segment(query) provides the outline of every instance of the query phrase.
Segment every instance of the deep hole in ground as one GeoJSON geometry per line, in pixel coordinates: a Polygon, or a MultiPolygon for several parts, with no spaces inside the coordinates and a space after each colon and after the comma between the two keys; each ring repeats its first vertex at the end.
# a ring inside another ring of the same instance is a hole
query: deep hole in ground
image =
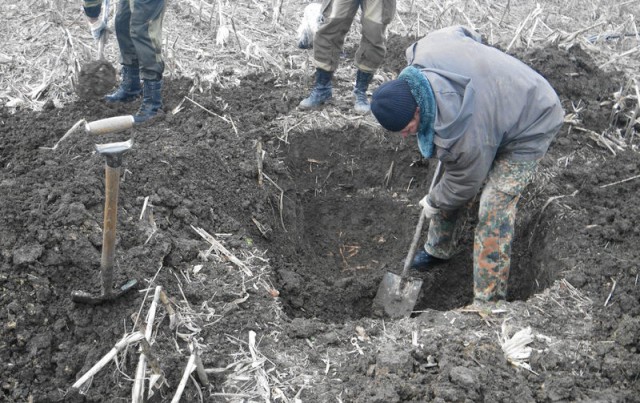
{"type": "MultiPolygon", "coordinates": [[[[280,284],[288,311],[294,316],[312,316],[335,321],[371,316],[372,303],[383,275],[387,271],[397,274],[401,271],[418,221],[420,209],[417,203],[428,190],[435,167],[435,160],[422,160],[411,138],[405,140],[397,135],[374,135],[368,127],[347,127],[296,137],[286,151],[285,162],[292,182],[282,209],[287,221],[285,239],[273,245],[273,251],[281,257],[280,284]]],[[[472,299],[472,238],[477,202],[473,199],[466,208],[460,211],[460,239],[455,258],[427,273],[415,275],[425,281],[415,310],[427,308],[445,310],[463,306],[472,299]]],[[[527,236],[535,222],[527,218],[526,210],[519,215],[510,282],[510,299],[526,299],[533,293],[546,287],[556,278],[540,260],[530,257],[547,255],[544,244],[534,243],[530,247],[527,236]]],[[[425,225],[419,245],[425,241],[427,230],[425,225]]]]}

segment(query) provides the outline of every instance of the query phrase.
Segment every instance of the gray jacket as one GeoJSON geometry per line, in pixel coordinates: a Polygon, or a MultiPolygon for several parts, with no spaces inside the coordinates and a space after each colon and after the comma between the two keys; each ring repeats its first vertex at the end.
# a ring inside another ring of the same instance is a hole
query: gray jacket
{"type": "Polygon", "coordinates": [[[564,112],[556,92],[543,77],[522,62],[492,47],[483,45],[478,34],[461,25],[432,32],[406,50],[407,63],[419,67],[430,83],[436,99],[437,108],[434,126],[435,133],[434,140],[436,157],[443,162],[445,174],[430,194],[429,201],[433,206],[445,210],[453,210],[462,206],[476,195],[486,178],[493,161],[498,156],[512,160],[529,161],[542,158],[563,122],[564,112]]]}

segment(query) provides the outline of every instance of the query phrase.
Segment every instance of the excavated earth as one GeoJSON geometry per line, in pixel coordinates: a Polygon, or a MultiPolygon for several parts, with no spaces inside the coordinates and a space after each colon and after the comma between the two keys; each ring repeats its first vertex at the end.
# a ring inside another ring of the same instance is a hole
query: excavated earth
{"type": "MultiPolygon", "coordinates": [[[[463,309],[472,299],[472,243],[477,201],[470,202],[460,234],[459,253],[449,262],[425,276],[415,313],[408,319],[390,320],[373,316],[371,305],[383,274],[401,270],[418,218],[417,202],[428,190],[435,162],[421,159],[414,140],[381,130],[372,118],[352,115],[349,78],[337,77],[335,102],[322,111],[303,113],[295,108],[308,89],[310,77],[285,73],[276,77],[268,72],[237,77],[232,70],[223,79],[240,83],[203,90],[188,79],[166,78],[163,92],[167,114],[153,124],[107,135],[88,135],[80,127],[59,141],[77,122],[133,113],[137,104],[111,106],[94,99],[56,108],[50,105],[40,112],[0,110],[0,323],[0,401],[129,401],[139,350],[131,346],[78,390],[70,387],[126,334],[136,329],[132,317],[144,322],[155,287],[162,287],[178,315],[175,327],[162,303],[157,310],[151,348],[165,379],[149,401],[171,401],[190,355],[189,344],[197,346],[210,384],[195,377],[186,384],[181,401],[425,402],[640,401],[640,287],[638,283],[640,179],[621,181],[639,175],[640,158],[630,147],[608,149],[584,128],[598,134],[610,127],[613,94],[627,80],[622,74],[602,72],[577,44],[567,50],[549,47],[516,55],[547,77],[576,121],[564,125],[519,206],[507,305],[489,315],[463,309]],[[115,277],[118,284],[136,278],[137,289],[110,303],[93,306],[74,303],[70,297],[74,289],[99,294],[104,196],[104,159],[93,146],[132,139],[134,146],[124,157],[118,209],[115,277]],[[528,327],[532,330],[530,369],[517,367],[505,358],[500,340],[528,327]],[[215,249],[198,232],[205,231],[224,247],[215,249]]],[[[403,66],[402,51],[411,40],[393,36],[383,74],[396,75],[403,66]]]]}

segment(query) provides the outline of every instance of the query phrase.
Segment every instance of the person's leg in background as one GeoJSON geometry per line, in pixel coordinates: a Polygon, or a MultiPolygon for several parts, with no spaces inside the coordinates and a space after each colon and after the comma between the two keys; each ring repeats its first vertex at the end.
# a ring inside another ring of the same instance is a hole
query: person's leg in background
{"type": "Polygon", "coordinates": [[[357,113],[368,113],[370,110],[370,106],[366,92],[374,74],[383,63],[386,52],[386,29],[388,25],[394,17],[396,12],[396,0],[362,0],[362,34],[360,44],[355,56],[355,64],[358,69],[356,75],[356,82],[353,90],[355,98],[354,107],[357,113]]]}
{"type": "Polygon", "coordinates": [[[132,4],[130,28],[130,36],[137,55],[140,68],[140,76],[143,82],[143,101],[138,111],[134,117],[136,123],[141,123],[150,119],[158,114],[162,109],[162,78],[164,67],[161,45],[162,41],[162,24],[166,5],[164,0],[130,0],[132,4]]]}
{"type": "Polygon", "coordinates": [[[117,6],[117,10],[115,20],[115,30],[120,52],[121,74],[121,81],[119,87],[112,93],[105,96],[106,102],[130,102],[136,100],[140,95],[142,91],[142,87],[140,83],[140,74],[138,58],[130,33],[131,7],[131,0],[120,0],[117,6]]]}
{"type": "Polygon", "coordinates": [[[315,84],[309,96],[301,101],[299,105],[300,109],[307,109],[316,108],[330,101],[332,97],[332,77],[338,66],[346,35],[350,28],[359,6],[360,0],[324,0],[321,10],[323,14],[324,21],[317,31],[313,41],[314,57],[314,64],[316,68],[315,84]]]}

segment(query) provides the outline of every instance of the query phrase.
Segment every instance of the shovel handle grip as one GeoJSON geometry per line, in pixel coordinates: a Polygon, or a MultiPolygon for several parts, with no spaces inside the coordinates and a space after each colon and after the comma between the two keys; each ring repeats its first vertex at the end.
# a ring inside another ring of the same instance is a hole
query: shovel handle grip
{"type": "Polygon", "coordinates": [[[93,121],[87,123],[85,129],[88,134],[93,134],[97,135],[113,133],[120,131],[126,130],[132,128],[134,124],[134,119],[132,115],[125,115],[123,116],[119,116],[93,121]]]}

